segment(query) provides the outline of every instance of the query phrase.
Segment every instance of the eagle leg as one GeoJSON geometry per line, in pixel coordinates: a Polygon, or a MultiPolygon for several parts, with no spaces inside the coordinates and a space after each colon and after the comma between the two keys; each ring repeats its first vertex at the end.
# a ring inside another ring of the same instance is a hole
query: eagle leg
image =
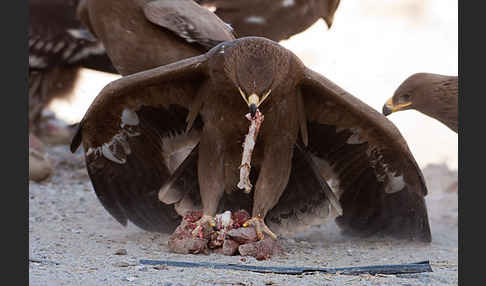
{"type": "Polygon", "coordinates": [[[216,214],[220,200],[224,193],[224,156],[223,152],[224,148],[220,142],[221,135],[219,129],[209,124],[205,124],[203,133],[201,136],[198,157],[198,179],[200,190],[201,201],[203,208],[203,216],[196,223],[196,228],[193,232],[194,236],[202,237],[205,224],[208,223],[211,227],[215,225],[214,217],[216,214]]]}
{"type": "Polygon", "coordinates": [[[273,240],[277,240],[277,235],[274,234],[266,225],[264,221],[261,217],[257,216],[255,216],[247,220],[243,225],[244,227],[253,226],[255,229],[256,234],[258,240],[262,240],[264,237],[264,233],[270,236],[273,240]]]}
{"type": "MultiPolygon", "coordinates": [[[[265,156],[262,163],[255,188],[253,200],[252,217],[246,224],[251,225],[253,224],[259,240],[263,239],[263,233],[267,234],[275,241],[277,237],[265,224],[264,220],[268,212],[277,204],[287,185],[290,175],[291,165],[295,140],[297,136],[297,132],[295,132],[292,137],[288,137],[287,134],[277,136],[278,141],[272,141],[272,144],[265,145],[265,156]]],[[[294,129],[297,130],[296,125],[294,129]]]]}
{"type": "Polygon", "coordinates": [[[205,215],[204,215],[197,221],[193,223],[196,225],[196,226],[192,232],[193,237],[197,237],[202,238],[204,237],[204,229],[205,225],[209,225],[211,228],[215,226],[216,224],[213,216],[205,215]]]}

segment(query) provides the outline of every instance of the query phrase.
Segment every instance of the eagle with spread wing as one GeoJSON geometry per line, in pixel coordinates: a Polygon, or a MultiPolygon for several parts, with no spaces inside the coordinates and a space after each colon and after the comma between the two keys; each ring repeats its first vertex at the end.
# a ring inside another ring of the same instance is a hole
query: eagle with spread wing
{"type": "Polygon", "coordinates": [[[428,193],[422,174],[405,141],[397,129],[388,119],[323,76],[309,69],[290,51],[270,40],[258,37],[247,37],[220,43],[204,54],[126,76],[107,85],[95,99],[82,120],[71,146],[73,152],[83,144],[88,172],[98,198],[111,215],[124,225],[129,221],[148,231],[172,232],[187,211],[203,210],[203,217],[196,223],[207,228],[217,211],[245,209],[252,213],[251,224],[255,226],[259,236],[292,233],[311,225],[322,224],[335,209],[337,224],[348,233],[366,235],[381,233],[414,240],[432,241],[424,196],[428,193]],[[250,178],[255,188],[248,194],[237,188],[243,143],[248,127],[247,112],[254,114],[255,106],[265,117],[254,147],[250,178]]]}

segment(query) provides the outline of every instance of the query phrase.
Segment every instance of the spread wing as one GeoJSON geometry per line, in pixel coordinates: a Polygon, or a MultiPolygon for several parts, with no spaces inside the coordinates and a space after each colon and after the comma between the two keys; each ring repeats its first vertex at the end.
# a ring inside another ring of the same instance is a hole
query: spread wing
{"type": "Polygon", "coordinates": [[[281,0],[277,1],[259,0],[232,1],[224,0],[201,0],[199,1],[203,6],[216,7],[215,14],[219,16],[222,20],[228,23],[235,29],[236,33],[239,37],[250,36],[256,36],[265,37],[277,42],[288,38],[305,30],[322,17],[330,28],[333,21],[334,14],[339,4],[340,0],[281,0]]]}
{"type": "Polygon", "coordinates": [[[167,232],[174,230],[181,219],[174,208],[188,192],[198,192],[197,180],[194,173],[196,169],[197,158],[192,151],[198,144],[202,122],[198,116],[197,101],[200,87],[205,83],[205,68],[206,56],[202,55],[164,66],[127,76],[108,84],[100,93],[87,111],[73,140],[71,147],[73,152],[83,143],[88,172],[98,198],[111,215],[124,226],[128,219],[145,230],[167,232]],[[185,132],[187,119],[194,123],[191,131],[185,132]],[[172,185],[161,194],[159,199],[159,190],[168,182],[172,185]],[[182,164],[187,170],[178,169],[182,164]]]}
{"type": "Polygon", "coordinates": [[[197,4],[191,0],[184,0],[174,1],[160,0],[147,3],[144,7],[144,13],[147,19],[154,24],[161,26],[175,33],[190,43],[195,42],[209,49],[222,42],[235,39],[230,26],[226,24],[213,13],[197,4]]]}
{"type": "Polygon", "coordinates": [[[422,174],[398,129],[386,118],[324,77],[306,68],[305,77],[300,84],[307,125],[308,141],[307,149],[313,154],[313,158],[321,170],[322,175],[337,194],[344,213],[336,218],[336,222],[346,233],[368,235],[379,233],[389,234],[398,237],[428,241],[432,241],[424,197],[427,191],[422,174]]]}
{"type": "MultiPolygon", "coordinates": [[[[32,69],[46,69],[61,64],[75,64],[91,56],[105,55],[105,50],[102,44],[96,41],[92,34],[82,25],[76,15],[77,6],[79,1],[53,0],[29,0],[29,67],[32,69]]],[[[110,61],[106,71],[113,70],[110,61]]]]}

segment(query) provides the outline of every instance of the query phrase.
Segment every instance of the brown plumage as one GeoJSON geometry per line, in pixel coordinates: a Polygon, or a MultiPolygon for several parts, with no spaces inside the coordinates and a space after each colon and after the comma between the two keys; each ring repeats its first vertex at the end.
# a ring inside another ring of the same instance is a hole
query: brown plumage
{"type": "Polygon", "coordinates": [[[383,105],[383,114],[388,115],[394,112],[403,110],[414,109],[422,113],[438,120],[457,133],[458,131],[458,98],[459,94],[458,85],[458,76],[450,76],[428,73],[416,73],[407,78],[398,88],[390,99],[383,105]]]}
{"type": "Polygon", "coordinates": [[[76,16],[76,10],[81,0],[29,0],[29,123],[30,131],[36,131],[42,111],[53,98],[67,96],[72,91],[81,66],[107,72],[115,72],[110,60],[106,55],[102,44],[96,41],[89,33],[76,16]]]}
{"type": "Polygon", "coordinates": [[[161,0],[157,1],[145,0],[126,0],[122,1],[108,0],[86,0],[86,5],[79,12],[82,20],[105,46],[107,53],[119,73],[125,75],[156,67],[201,54],[222,41],[234,39],[231,28],[222,21],[210,11],[200,6],[191,0],[161,0]]]}
{"type": "MultiPolygon", "coordinates": [[[[96,37],[102,41],[110,58],[118,72],[123,75],[131,74],[199,55],[221,42],[235,39],[231,28],[210,11],[200,6],[191,0],[161,0],[157,1],[143,0],[126,0],[122,1],[108,0],[86,0],[84,5],[80,6],[78,12],[82,21],[96,37]]],[[[158,214],[154,221],[164,229],[174,229],[178,216],[172,208],[166,208],[160,205],[157,192],[147,193],[145,198],[151,207],[158,211],[151,211],[158,214]]],[[[119,211],[125,211],[112,206],[116,200],[104,193],[98,188],[97,193],[102,204],[122,223],[126,223],[127,216],[119,211]]],[[[184,146],[180,151],[181,143],[176,140],[172,140],[166,143],[172,148],[186,155],[184,146]]],[[[141,188],[142,194],[152,188],[154,180],[150,173],[145,188],[141,188]]],[[[129,214],[130,219],[142,227],[148,229],[149,225],[129,214]]],[[[137,96],[143,98],[151,95],[152,91],[144,89],[137,92],[137,96]]],[[[171,111],[174,116],[178,116],[180,109],[171,111]]],[[[143,150],[144,154],[151,154],[151,149],[143,150]]],[[[158,114],[152,111],[151,115],[160,118],[158,114]]],[[[169,168],[174,172],[168,156],[169,168]]],[[[176,153],[170,155],[177,159],[179,155],[176,153]]],[[[173,122],[169,115],[167,123],[173,122]]],[[[127,182],[132,188],[134,182],[127,182]]],[[[173,130],[177,130],[177,125],[173,125],[173,130]]],[[[164,177],[163,173],[155,175],[164,177]]],[[[136,203],[135,208],[141,207],[136,203]]],[[[188,140],[183,140],[184,145],[188,140]]]]}
{"type": "Polygon", "coordinates": [[[339,5],[340,0],[238,0],[198,0],[201,5],[215,8],[215,13],[224,21],[232,26],[239,37],[252,36],[256,36],[265,37],[275,41],[279,41],[287,39],[296,34],[304,31],[321,18],[326,22],[328,27],[331,27],[334,19],[334,15],[339,5]]]}
{"type": "Polygon", "coordinates": [[[106,209],[123,225],[129,220],[150,231],[173,231],[187,210],[202,209],[207,218],[225,210],[247,209],[252,215],[255,222],[264,228],[263,219],[273,231],[282,234],[296,232],[310,225],[319,224],[329,218],[333,206],[328,195],[330,186],[337,196],[343,212],[336,221],[346,232],[366,235],[384,233],[398,237],[429,241],[431,237],[424,197],[427,192],[421,172],[400,133],[389,120],[324,77],[306,68],[296,56],[276,43],[265,38],[249,37],[222,43],[202,55],[124,77],[111,83],[104,88],[87,111],[71,146],[73,152],[82,143],[86,152],[87,168],[97,194],[106,209]],[[259,108],[265,117],[253,153],[251,178],[254,187],[249,195],[237,188],[243,141],[249,124],[246,118],[248,97],[259,96],[258,101],[270,91],[269,95],[259,108]]]}

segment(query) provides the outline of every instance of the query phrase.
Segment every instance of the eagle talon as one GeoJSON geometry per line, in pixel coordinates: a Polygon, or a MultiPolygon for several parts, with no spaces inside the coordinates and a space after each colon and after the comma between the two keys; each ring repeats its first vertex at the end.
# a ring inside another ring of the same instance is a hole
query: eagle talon
{"type": "Polygon", "coordinates": [[[205,215],[204,215],[197,221],[193,223],[196,225],[196,226],[192,232],[193,237],[196,237],[203,238],[204,236],[203,228],[206,223],[212,228],[217,225],[216,224],[213,216],[205,215]]]}
{"type": "Polygon", "coordinates": [[[248,220],[244,223],[243,222],[243,227],[253,226],[254,227],[256,232],[257,238],[259,241],[264,239],[264,234],[266,234],[272,238],[273,240],[277,240],[277,235],[272,232],[266,225],[263,219],[262,218],[257,216],[258,217],[253,217],[248,220]]]}

